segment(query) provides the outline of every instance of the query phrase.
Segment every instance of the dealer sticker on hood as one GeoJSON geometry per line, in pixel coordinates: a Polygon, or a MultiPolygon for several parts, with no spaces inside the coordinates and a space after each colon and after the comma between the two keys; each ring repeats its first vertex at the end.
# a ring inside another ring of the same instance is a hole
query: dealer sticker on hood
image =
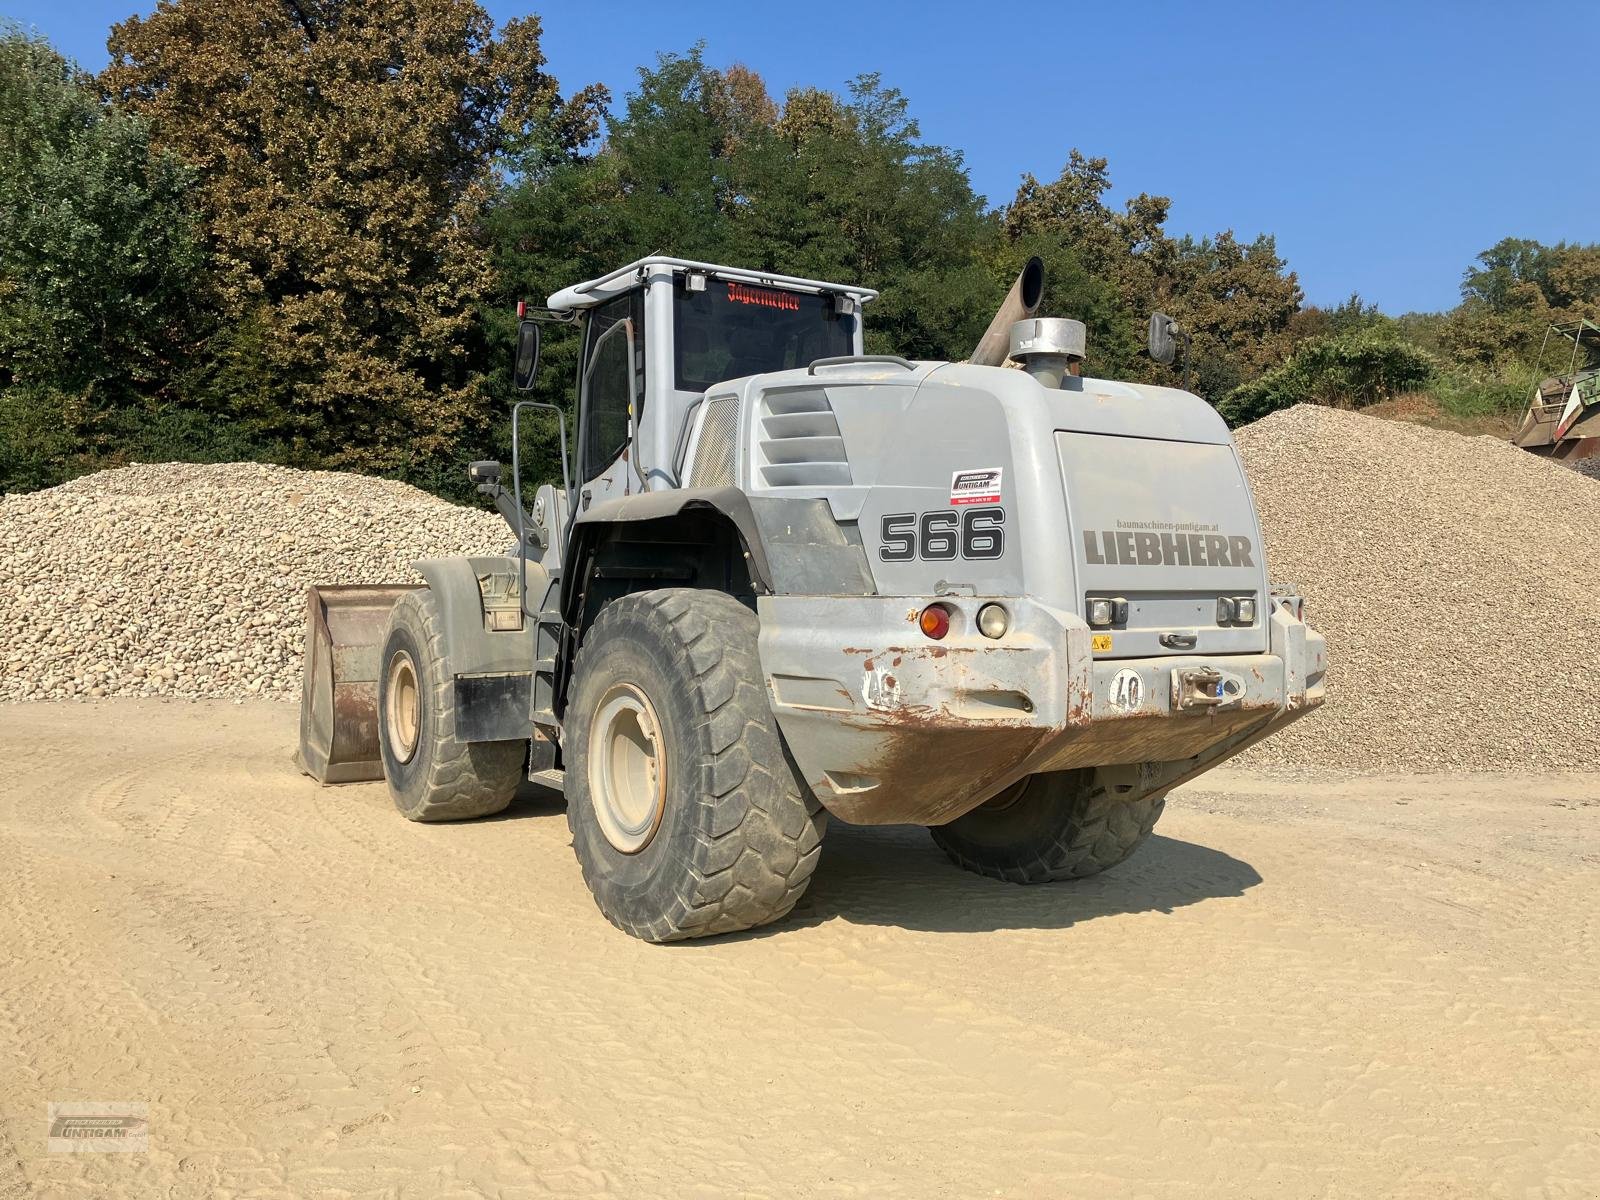
{"type": "Polygon", "coordinates": [[[998,503],[1001,499],[1002,468],[997,468],[959,470],[953,473],[950,501],[952,505],[985,504],[998,503]]]}

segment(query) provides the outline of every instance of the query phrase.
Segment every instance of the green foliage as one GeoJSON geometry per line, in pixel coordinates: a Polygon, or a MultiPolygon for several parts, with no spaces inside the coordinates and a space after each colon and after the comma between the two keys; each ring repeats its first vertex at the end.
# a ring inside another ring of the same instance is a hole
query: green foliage
{"type": "Polygon", "coordinates": [[[1333,308],[1323,308],[1313,305],[1302,306],[1290,319],[1288,331],[1291,343],[1295,345],[1311,340],[1340,334],[1369,330],[1396,330],[1394,320],[1382,313],[1376,304],[1364,301],[1357,292],[1333,308]]]}
{"type": "Polygon", "coordinates": [[[1448,370],[1440,373],[1432,388],[1432,393],[1446,412],[1460,418],[1519,415],[1528,405],[1533,380],[1527,369],[1510,368],[1493,373],[1474,368],[1448,370]]]}
{"type": "Polygon", "coordinates": [[[1550,246],[1526,239],[1507,238],[1480,254],[1475,265],[1463,275],[1462,304],[1445,317],[1438,333],[1441,346],[1449,358],[1481,373],[1499,374],[1521,364],[1531,371],[1549,325],[1581,319],[1600,321],[1600,244],[1561,243],[1550,246]]]}
{"type": "Polygon", "coordinates": [[[593,133],[603,92],[591,89],[565,101],[544,66],[537,19],[515,20],[499,32],[476,0],[243,0],[165,0],[149,17],[132,17],[113,28],[103,87],[125,107],[149,120],[157,140],[193,166],[211,264],[208,300],[240,329],[221,328],[202,356],[193,384],[201,395],[239,395],[244,421],[261,441],[330,465],[431,478],[489,425],[498,409],[483,387],[478,307],[492,291],[493,272],[477,227],[498,161],[529,171],[566,163],[593,133]]]}
{"type": "Polygon", "coordinates": [[[1435,372],[1435,363],[1426,353],[1387,334],[1359,330],[1302,343],[1284,363],[1269,370],[1255,380],[1237,387],[1216,407],[1232,426],[1250,422],[1277,410],[1305,403],[1351,408],[1361,408],[1428,385],[1435,372]]]}
{"type": "MultiPolygon", "coordinates": [[[[1046,260],[1046,311],[1086,322],[1091,374],[1176,385],[1184,368],[1150,363],[1143,350],[1147,314],[1165,310],[1192,336],[1191,386],[1237,423],[1300,401],[1361,407],[1424,386],[1455,416],[1495,415],[1521,407],[1548,322],[1600,317],[1600,246],[1507,239],[1478,256],[1452,312],[1390,318],[1356,294],[1333,308],[1308,307],[1272,236],[1175,237],[1166,231],[1170,199],[1143,193],[1113,207],[1109,161],[1072,150],[1055,180],[1024,176],[1011,203],[992,210],[974,191],[960,152],[925,141],[904,95],[868,74],[838,92],[800,86],[776,101],[753,70],[708,65],[701,46],[657,58],[616,112],[598,87],[564,97],[546,68],[536,17],[496,28],[475,0],[163,0],[152,13],[116,25],[98,88],[38,40],[0,29],[0,488],[36,487],[122,458],[251,459],[386,472],[458,499],[472,495],[461,468],[474,457],[509,457],[513,306],[655,252],[864,284],[882,292],[867,312],[869,349],[937,359],[964,358],[1028,255],[1046,260]]],[[[570,328],[548,325],[537,399],[571,409],[580,347],[570,328]]],[[[560,443],[549,415],[532,414],[523,432],[526,485],[559,476],[560,443]]]]}
{"type": "Polygon", "coordinates": [[[128,413],[171,396],[172,376],[188,350],[195,318],[192,297],[202,262],[186,197],[189,174],[175,157],[152,149],[144,122],[102,104],[88,80],[46,44],[12,29],[0,29],[0,490],[46,486],[88,466],[120,444],[128,413]]]}
{"type": "MultiPolygon", "coordinates": [[[[605,146],[595,157],[517,178],[500,189],[485,217],[499,284],[482,320],[497,394],[508,397],[512,321],[508,316],[518,298],[538,302],[559,288],[656,251],[792,274],[860,282],[884,293],[868,312],[868,348],[932,357],[962,357],[976,340],[1022,258],[997,244],[996,224],[972,189],[959,154],[923,142],[904,97],[871,75],[854,81],[846,98],[812,90],[793,91],[779,107],[757,75],[743,68],[712,69],[697,46],[684,55],[663,55],[607,123],[605,146]]],[[[577,339],[558,327],[549,331],[536,399],[570,406],[577,367],[577,339]]],[[[535,425],[524,475],[527,480],[558,478],[557,441],[544,425],[535,425]]],[[[500,426],[500,445],[509,447],[509,429],[500,426]]]]}

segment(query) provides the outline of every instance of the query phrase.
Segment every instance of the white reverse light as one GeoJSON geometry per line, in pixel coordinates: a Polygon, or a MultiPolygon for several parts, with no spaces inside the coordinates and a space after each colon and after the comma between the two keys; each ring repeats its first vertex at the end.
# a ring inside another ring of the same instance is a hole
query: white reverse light
{"type": "Polygon", "coordinates": [[[1001,605],[991,603],[983,606],[977,614],[977,625],[982,634],[991,639],[998,639],[1006,633],[1009,625],[1008,613],[1001,605]]]}

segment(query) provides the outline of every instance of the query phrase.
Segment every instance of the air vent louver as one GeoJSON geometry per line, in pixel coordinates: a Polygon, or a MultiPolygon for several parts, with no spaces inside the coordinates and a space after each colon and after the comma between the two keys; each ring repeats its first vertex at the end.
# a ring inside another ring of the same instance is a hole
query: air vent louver
{"type": "Polygon", "coordinates": [[[834,486],[852,484],[852,479],[844,444],[836,418],[825,391],[819,388],[766,394],[763,398],[760,448],[764,464],[761,468],[762,480],[769,486],[834,486]]]}

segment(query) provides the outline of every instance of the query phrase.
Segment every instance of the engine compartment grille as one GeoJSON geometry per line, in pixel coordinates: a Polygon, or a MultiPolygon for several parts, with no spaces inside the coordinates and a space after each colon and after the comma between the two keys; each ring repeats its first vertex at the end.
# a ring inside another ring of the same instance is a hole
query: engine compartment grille
{"type": "Polygon", "coordinates": [[[708,487],[727,486],[736,484],[739,401],[735,396],[709,400],[705,406],[688,484],[692,487],[708,487]]]}

